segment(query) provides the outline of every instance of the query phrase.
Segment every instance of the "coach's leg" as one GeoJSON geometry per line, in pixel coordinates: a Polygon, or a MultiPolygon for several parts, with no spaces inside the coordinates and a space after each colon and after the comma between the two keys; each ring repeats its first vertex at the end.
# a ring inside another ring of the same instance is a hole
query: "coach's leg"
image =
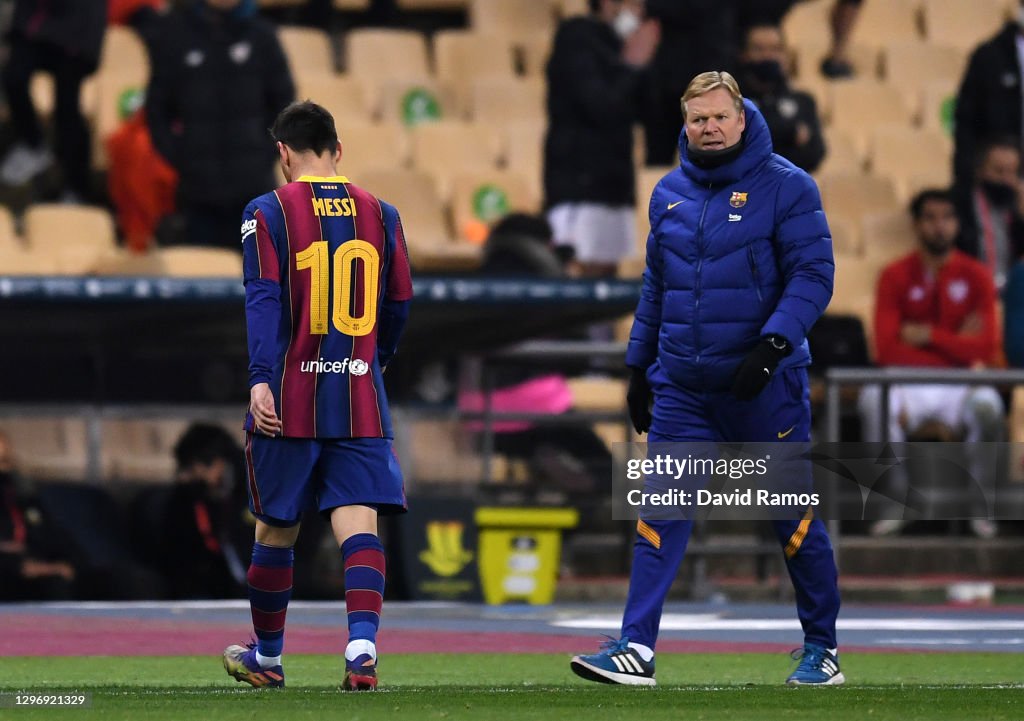
{"type": "Polygon", "coordinates": [[[790,520],[774,521],[774,527],[778,538],[784,549],[786,564],[795,591],[798,615],[804,632],[805,643],[821,646],[827,649],[835,649],[837,645],[836,634],[836,622],[840,606],[836,566],[832,547],[823,521],[812,519],[809,514],[801,521],[790,520]]]}
{"type": "Polygon", "coordinates": [[[648,661],[653,652],[658,634],[664,601],[675,578],[684,555],[692,529],[692,521],[686,520],[658,521],[654,520],[646,521],[640,520],[637,525],[638,534],[634,546],[634,555],[621,635],[628,638],[632,647],[641,646],[638,650],[648,661]]]}
{"type": "Polygon", "coordinates": [[[377,512],[375,508],[361,505],[348,505],[332,509],[330,517],[333,532],[340,547],[344,566],[345,594],[349,635],[345,655],[347,667],[358,666],[374,667],[377,658],[375,642],[380,620],[385,582],[385,561],[384,550],[377,533],[377,512]]]}
{"type": "Polygon", "coordinates": [[[252,559],[247,575],[248,589],[253,626],[257,641],[257,659],[263,668],[271,668],[280,664],[280,659],[283,649],[286,614],[292,591],[293,580],[294,546],[299,530],[298,524],[285,527],[271,525],[261,520],[257,520],[252,559]]]}

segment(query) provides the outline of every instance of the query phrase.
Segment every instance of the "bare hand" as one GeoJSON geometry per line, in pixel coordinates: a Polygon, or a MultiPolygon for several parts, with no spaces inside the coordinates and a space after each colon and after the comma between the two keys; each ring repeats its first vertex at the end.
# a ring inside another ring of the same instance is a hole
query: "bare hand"
{"type": "Polygon", "coordinates": [[[648,65],[651,61],[660,42],[661,34],[660,24],[657,20],[649,19],[642,23],[632,35],[625,39],[622,56],[625,63],[635,67],[642,67],[648,65]]]}
{"type": "Polygon", "coordinates": [[[910,346],[921,347],[928,345],[931,340],[931,325],[924,323],[904,323],[901,328],[901,339],[910,346]]]}
{"type": "Polygon", "coordinates": [[[981,333],[984,331],[982,320],[978,313],[972,311],[964,320],[959,330],[960,334],[976,335],[981,333]]]}
{"type": "Polygon", "coordinates": [[[268,383],[259,383],[250,388],[250,411],[254,418],[256,431],[269,436],[275,436],[281,432],[281,422],[276,413],[274,398],[268,383]]]}

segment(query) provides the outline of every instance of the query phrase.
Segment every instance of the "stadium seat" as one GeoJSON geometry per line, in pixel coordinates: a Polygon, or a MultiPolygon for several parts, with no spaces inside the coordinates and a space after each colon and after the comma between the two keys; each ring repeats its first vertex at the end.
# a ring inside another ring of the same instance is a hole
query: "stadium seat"
{"type": "Polygon", "coordinates": [[[412,30],[368,29],[351,30],[346,36],[346,71],[354,77],[378,81],[389,79],[417,80],[429,78],[427,43],[423,34],[412,30]]]}
{"type": "Polygon", "coordinates": [[[1010,418],[1009,439],[1013,445],[1012,452],[1016,456],[1010,470],[1011,480],[1019,483],[1024,482],[1024,385],[1018,385],[1013,389],[1010,418]]]}
{"type": "Polygon", "coordinates": [[[882,210],[898,209],[900,205],[894,184],[890,179],[857,173],[830,173],[819,176],[818,183],[826,211],[829,215],[836,214],[852,218],[860,218],[864,213],[882,210]]]}
{"type": "Polygon", "coordinates": [[[560,17],[564,18],[581,15],[589,14],[589,5],[588,0],[554,0],[554,5],[560,17]]]}
{"type": "MultiPolygon", "coordinates": [[[[403,475],[410,481],[419,482],[463,484],[474,487],[479,485],[483,476],[482,457],[470,449],[470,438],[459,421],[446,419],[441,420],[418,418],[408,418],[406,422],[404,435],[411,440],[408,453],[403,459],[403,475]]],[[[492,468],[495,478],[504,476],[504,462],[501,469],[492,468]]]]}
{"type": "Polygon", "coordinates": [[[325,107],[333,115],[339,134],[349,123],[368,123],[374,118],[365,83],[346,75],[320,73],[296,75],[296,97],[301,100],[309,99],[325,107]]]}
{"type": "Polygon", "coordinates": [[[305,75],[331,74],[336,71],[334,54],[329,36],[323,30],[305,27],[283,26],[278,28],[277,33],[293,77],[298,78],[305,75]]]}
{"type": "MultiPolygon", "coordinates": [[[[829,51],[829,46],[827,42],[827,33],[823,33],[816,42],[809,42],[801,44],[795,48],[797,76],[802,83],[807,76],[820,75],[820,68],[822,61],[827,55],[829,51]]],[[[859,43],[850,45],[848,55],[855,72],[857,78],[865,80],[877,78],[879,74],[880,62],[880,51],[876,45],[859,43]]]]}
{"type": "Polygon", "coordinates": [[[524,176],[530,184],[534,196],[539,198],[543,196],[543,161],[546,130],[546,120],[537,120],[515,121],[503,125],[504,144],[504,163],[505,167],[524,176]]]}
{"type": "Polygon", "coordinates": [[[30,417],[0,418],[0,430],[8,436],[22,472],[32,480],[80,480],[87,477],[87,430],[84,420],[73,418],[30,417]]]}
{"type": "Polygon", "coordinates": [[[542,78],[519,78],[505,79],[490,78],[474,80],[472,90],[472,117],[479,122],[502,123],[519,120],[542,120],[546,118],[546,84],[542,78]]]}
{"type": "Polygon", "coordinates": [[[451,84],[430,79],[390,79],[383,82],[378,89],[379,96],[376,110],[381,120],[387,123],[398,123],[410,128],[423,124],[429,124],[443,120],[453,120],[461,115],[456,90],[451,84]]]}
{"type": "Polygon", "coordinates": [[[901,41],[888,44],[883,51],[883,62],[885,79],[890,84],[912,92],[920,98],[923,79],[931,82],[946,80],[956,83],[962,77],[966,69],[967,55],[965,51],[957,47],[916,41],[901,41]]]}
{"type": "Polygon", "coordinates": [[[107,420],[102,423],[101,430],[103,441],[101,455],[101,462],[105,476],[113,480],[127,481],[168,482],[174,480],[175,468],[173,449],[175,444],[190,423],[185,420],[151,419],[140,418],[128,420],[107,420]]]}
{"type": "Polygon", "coordinates": [[[474,31],[492,34],[502,34],[517,40],[523,40],[540,36],[551,37],[555,28],[555,12],[549,0],[531,0],[527,2],[520,0],[472,0],[470,7],[470,25],[474,31]]]}
{"type": "Polygon", "coordinates": [[[123,121],[122,114],[122,97],[130,93],[144,93],[148,79],[145,75],[140,75],[137,69],[126,67],[97,74],[94,82],[95,92],[93,116],[92,149],[92,164],[94,168],[102,170],[108,168],[108,160],[106,152],[106,141],[112,133],[118,129],[123,121]]]}
{"type": "Polygon", "coordinates": [[[539,36],[534,38],[520,42],[519,47],[522,68],[527,77],[544,77],[546,73],[546,68],[552,49],[553,36],[539,36]]]}
{"type": "MultiPolygon", "coordinates": [[[[573,398],[573,409],[577,411],[589,411],[608,412],[624,411],[624,400],[626,396],[626,380],[603,377],[579,377],[567,379],[567,383],[573,398]]],[[[619,441],[623,441],[621,424],[618,428],[619,441]]]]}
{"type": "Polygon", "coordinates": [[[830,24],[830,15],[833,3],[827,0],[816,0],[797,3],[786,15],[783,21],[783,28],[789,47],[797,47],[809,43],[820,43],[822,37],[827,35],[830,24]]]}
{"type": "Polygon", "coordinates": [[[852,34],[853,43],[863,43],[880,47],[892,41],[917,39],[921,37],[921,29],[919,8],[920,0],[870,0],[863,4],[852,34]]]}
{"type": "Polygon", "coordinates": [[[958,81],[947,79],[934,81],[927,81],[922,85],[921,124],[925,129],[939,130],[948,136],[952,135],[956,101],[958,90],[958,81]]]}
{"type": "Polygon", "coordinates": [[[412,264],[418,271],[438,270],[444,271],[469,269],[478,267],[481,255],[479,247],[466,243],[455,242],[447,225],[443,210],[443,205],[432,178],[422,171],[408,171],[392,170],[367,172],[363,177],[365,187],[383,200],[395,205],[400,212],[412,264]]]}
{"type": "Polygon", "coordinates": [[[41,275],[50,275],[58,273],[59,269],[56,257],[52,254],[45,252],[19,248],[5,247],[0,249],[0,276],[41,275]]]}
{"type": "Polygon", "coordinates": [[[66,247],[89,248],[100,252],[111,251],[115,248],[115,235],[113,219],[108,211],[99,207],[54,204],[36,204],[29,207],[24,216],[25,241],[30,249],[56,254],[66,247]]]}
{"type": "Polygon", "coordinates": [[[832,238],[834,252],[835,256],[844,256],[861,257],[863,253],[863,247],[860,237],[859,221],[837,213],[829,213],[827,219],[832,238]]]}
{"type": "Polygon", "coordinates": [[[929,42],[956,47],[964,51],[970,51],[983,41],[996,34],[1007,17],[1007,6],[1005,0],[970,0],[969,2],[944,0],[923,0],[923,18],[925,34],[929,42]]]}
{"type": "MultiPolygon", "coordinates": [[[[345,11],[364,11],[369,10],[372,2],[372,0],[332,0],[332,5],[335,9],[345,11]]],[[[302,0],[305,2],[308,0],[302,0]]]]}
{"type": "Polygon", "coordinates": [[[435,73],[437,78],[453,86],[457,92],[460,111],[463,115],[468,112],[472,79],[486,77],[513,77],[515,73],[514,48],[507,38],[500,35],[486,35],[459,30],[441,30],[433,38],[435,73]]]}
{"type": "MultiPolygon", "coordinates": [[[[13,216],[7,206],[0,205],[0,251],[11,250],[18,250],[22,249],[21,241],[17,235],[14,224],[13,216]]],[[[0,267],[1,272],[3,267],[0,267]]]]}
{"type": "Polygon", "coordinates": [[[830,99],[830,127],[845,131],[866,149],[867,136],[871,128],[880,123],[902,123],[909,126],[913,118],[912,99],[908,97],[904,89],[888,84],[869,80],[849,80],[833,82],[829,85],[830,99]]]}
{"type": "Polygon", "coordinates": [[[886,211],[865,213],[861,218],[861,235],[863,240],[864,256],[870,262],[883,265],[916,249],[916,240],[910,215],[904,208],[886,211]]]}
{"type": "Polygon", "coordinates": [[[531,191],[531,187],[526,178],[519,174],[507,171],[491,170],[492,171],[460,172],[452,177],[451,207],[456,237],[471,242],[482,242],[486,235],[485,230],[510,212],[537,213],[539,200],[531,191]]]}
{"type": "Polygon", "coordinates": [[[882,124],[872,128],[869,154],[872,174],[892,178],[902,199],[908,200],[908,181],[913,176],[930,176],[932,187],[948,187],[952,179],[952,141],[940,131],[915,128],[899,125],[882,124]]]}
{"type": "Polygon", "coordinates": [[[92,272],[101,276],[160,276],[165,274],[165,270],[158,253],[153,252],[143,253],[137,253],[120,250],[101,256],[94,264],[92,272]]]}
{"type": "Polygon", "coordinates": [[[826,313],[837,315],[851,315],[860,319],[869,338],[872,336],[875,296],[880,266],[874,259],[858,258],[854,256],[838,255],[836,259],[834,292],[826,313]]]}
{"type": "Polygon", "coordinates": [[[864,172],[864,160],[856,142],[848,132],[832,128],[825,128],[824,133],[826,152],[824,160],[817,170],[815,175],[831,173],[859,173],[864,172]]]}
{"type": "Polygon", "coordinates": [[[452,175],[464,171],[496,171],[501,150],[501,137],[492,125],[480,123],[438,122],[419,126],[411,130],[413,167],[434,177],[441,197],[445,199],[450,198],[452,175]]]}
{"type": "Polygon", "coordinates": [[[123,71],[130,68],[140,71],[143,77],[147,77],[149,73],[149,57],[144,43],[137,33],[131,28],[124,26],[109,26],[105,31],[98,72],[102,74],[111,71],[123,71]]]}
{"type": "MultiPolygon", "coordinates": [[[[30,94],[37,113],[41,118],[46,119],[51,117],[55,103],[54,87],[52,75],[44,72],[34,72],[30,81],[30,94]]],[[[81,87],[79,104],[83,115],[90,124],[94,122],[98,101],[98,94],[96,74],[85,79],[81,87]]]]}
{"type": "Polygon", "coordinates": [[[166,275],[174,277],[225,277],[242,279],[242,258],[239,252],[222,248],[216,248],[193,246],[174,246],[154,250],[163,266],[166,275]]]}
{"type": "Polygon", "coordinates": [[[339,168],[340,172],[358,184],[363,173],[373,170],[401,169],[408,165],[410,146],[407,130],[397,123],[371,125],[371,124],[352,124],[338,128],[339,138],[342,145],[342,156],[339,168]]]}

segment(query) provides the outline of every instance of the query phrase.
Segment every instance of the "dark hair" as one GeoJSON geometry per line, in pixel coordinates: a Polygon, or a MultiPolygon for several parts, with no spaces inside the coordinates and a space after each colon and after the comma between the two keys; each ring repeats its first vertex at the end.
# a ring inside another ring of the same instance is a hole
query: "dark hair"
{"type": "Polygon", "coordinates": [[[601,0],[589,0],[589,9],[591,13],[595,13],[599,11],[601,0]]]}
{"type": "Polygon", "coordinates": [[[278,115],[270,131],[275,141],[283,143],[293,150],[299,152],[312,151],[318,155],[335,150],[338,140],[334,119],[326,109],[309,100],[292,102],[278,115]]]}
{"type": "Polygon", "coordinates": [[[922,191],[915,195],[910,204],[910,212],[915,222],[921,218],[925,204],[932,202],[937,202],[946,203],[955,207],[953,196],[951,192],[945,189],[929,188],[922,191]]]}
{"type": "Polygon", "coordinates": [[[991,151],[995,149],[1010,149],[1019,154],[1021,153],[1021,148],[1020,141],[1011,136],[998,136],[987,140],[978,146],[975,157],[975,168],[979,169],[987,159],[991,151]]]}
{"type": "Polygon", "coordinates": [[[223,427],[210,424],[196,423],[190,425],[174,446],[173,452],[178,469],[185,468],[195,463],[209,464],[218,459],[223,459],[234,465],[240,461],[242,449],[231,435],[223,427]]]}

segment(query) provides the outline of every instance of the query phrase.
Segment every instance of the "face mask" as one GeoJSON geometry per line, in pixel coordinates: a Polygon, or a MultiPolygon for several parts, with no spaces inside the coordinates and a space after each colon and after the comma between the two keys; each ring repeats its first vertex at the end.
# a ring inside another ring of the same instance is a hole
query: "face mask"
{"type": "Polygon", "coordinates": [[[1014,186],[997,182],[983,180],[980,184],[981,189],[986,198],[994,205],[999,206],[1008,206],[1013,204],[1016,200],[1017,190],[1014,186]]]}
{"type": "Polygon", "coordinates": [[[780,84],[785,80],[782,66],[778,61],[770,60],[744,63],[742,66],[743,71],[751,76],[758,82],[767,85],[775,85],[780,84]]]}
{"type": "Polygon", "coordinates": [[[640,18],[631,10],[624,9],[619,11],[612,23],[613,29],[620,38],[625,39],[632,35],[640,27],[640,18]]]}

